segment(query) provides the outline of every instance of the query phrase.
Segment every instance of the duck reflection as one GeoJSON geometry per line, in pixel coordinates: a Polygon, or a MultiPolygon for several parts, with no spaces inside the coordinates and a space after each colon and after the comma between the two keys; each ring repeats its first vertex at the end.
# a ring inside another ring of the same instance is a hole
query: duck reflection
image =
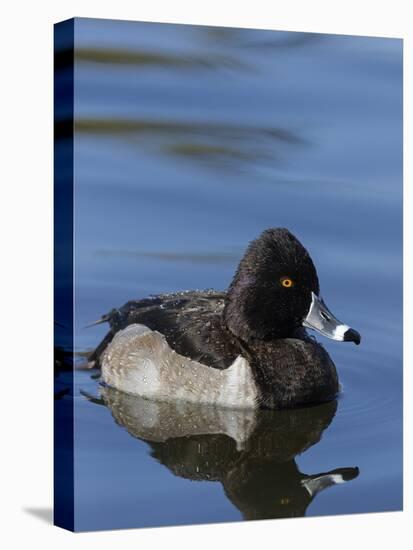
{"type": "Polygon", "coordinates": [[[331,486],[351,480],[358,476],[359,470],[355,467],[346,467],[309,475],[301,472],[295,460],[296,456],[320,441],[322,434],[334,418],[337,407],[336,401],[312,407],[290,410],[275,411],[233,410],[182,403],[160,403],[129,395],[107,387],[102,387],[100,402],[110,409],[116,422],[127,430],[130,435],[146,442],[150,447],[152,456],[177,476],[198,481],[204,480],[221,482],[226,495],[247,520],[304,516],[309,505],[319,492],[331,486]]]}

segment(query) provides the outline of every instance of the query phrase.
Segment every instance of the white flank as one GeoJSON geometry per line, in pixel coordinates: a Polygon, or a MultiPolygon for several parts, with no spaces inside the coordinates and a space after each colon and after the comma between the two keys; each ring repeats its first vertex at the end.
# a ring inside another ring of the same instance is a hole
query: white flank
{"type": "Polygon", "coordinates": [[[232,408],[256,408],[257,390],[251,370],[247,360],[239,355],[229,369],[221,370],[208,367],[181,355],[172,350],[163,335],[143,325],[133,324],[116,334],[104,353],[102,360],[102,380],[110,386],[124,392],[162,401],[173,401],[180,400],[195,403],[212,404],[232,408]]]}

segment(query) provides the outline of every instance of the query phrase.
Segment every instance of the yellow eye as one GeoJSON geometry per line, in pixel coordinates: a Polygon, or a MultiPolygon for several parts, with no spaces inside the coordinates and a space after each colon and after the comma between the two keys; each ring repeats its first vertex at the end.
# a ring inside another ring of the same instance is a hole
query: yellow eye
{"type": "Polygon", "coordinates": [[[280,280],[282,286],[286,288],[291,288],[294,284],[293,280],[288,277],[282,277],[280,280]]]}

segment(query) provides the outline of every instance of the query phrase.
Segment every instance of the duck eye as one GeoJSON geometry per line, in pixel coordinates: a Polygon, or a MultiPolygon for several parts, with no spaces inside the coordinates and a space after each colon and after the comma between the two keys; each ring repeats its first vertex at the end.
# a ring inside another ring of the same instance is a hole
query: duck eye
{"type": "Polygon", "coordinates": [[[289,288],[293,286],[294,284],[293,280],[288,277],[282,277],[280,280],[282,286],[286,288],[289,288]]]}

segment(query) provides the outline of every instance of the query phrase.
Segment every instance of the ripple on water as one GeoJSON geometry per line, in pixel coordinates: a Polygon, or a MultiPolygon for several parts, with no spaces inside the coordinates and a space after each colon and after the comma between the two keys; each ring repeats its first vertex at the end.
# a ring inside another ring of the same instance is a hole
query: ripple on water
{"type": "Polygon", "coordinates": [[[368,352],[353,362],[342,365],[338,364],[339,375],[343,385],[340,397],[340,409],[339,416],[347,424],[351,424],[351,429],[368,427],[370,431],[375,428],[388,429],[401,421],[402,396],[402,377],[401,362],[396,358],[384,357],[385,363],[381,354],[368,352]],[[401,376],[395,373],[397,369],[401,376]]]}

